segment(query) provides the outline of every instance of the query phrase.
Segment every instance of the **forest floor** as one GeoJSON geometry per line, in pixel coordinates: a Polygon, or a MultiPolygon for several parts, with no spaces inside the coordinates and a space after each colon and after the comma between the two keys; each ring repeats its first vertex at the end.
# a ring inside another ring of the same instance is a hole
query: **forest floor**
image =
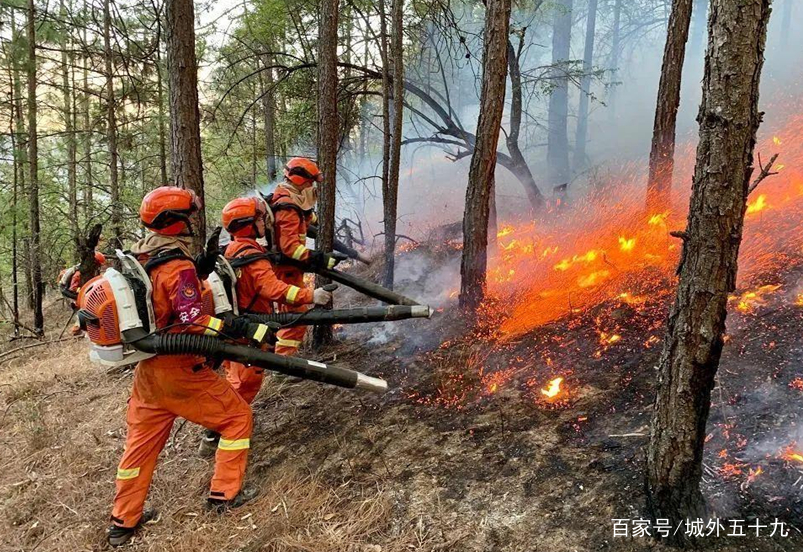
{"type": "MultiPolygon", "coordinates": [[[[202,509],[213,462],[196,457],[199,427],[178,422],[161,457],[148,501],[161,512],[159,519],[143,528],[127,551],[313,551],[317,552],[446,551],[516,551],[669,550],[650,538],[613,537],[613,520],[644,517],[643,470],[661,329],[653,321],[667,311],[666,296],[643,308],[607,303],[502,343],[468,336],[453,306],[429,319],[340,329],[342,341],[318,359],[387,378],[391,391],[379,396],[271,377],[254,404],[255,424],[248,478],[261,487],[262,496],[242,509],[219,518],[202,509]],[[540,391],[555,374],[565,376],[563,395],[555,402],[546,401],[540,391]],[[601,345],[599,330],[608,322],[621,330],[621,340],[601,345]]],[[[85,343],[79,339],[8,353],[18,341],[0,353],[0,550],[31,551],[101,551],[125,435],[124,414],[133,372],[108,373],[88,362],[85,343]]],[[[780,290],[750,314],[733,313],[711,412],[703,488],[715,515],[724,520],[784,520],[790,536],[710,537],[700,540],[704,549],[720,551],[803,551],[803,491],[800,486],[803,464],[780,457],[786,446],[793,450],[803,405],[803,311],[780,290]]],[[[412,294],[427,281],[428,271],[400,287],[412,294]]],[[[787,273],[789,290],[796,285],[801,272],[794,268],[787,273]]],[[[49,320],[67,308],[54,303],[49,320]]]]}

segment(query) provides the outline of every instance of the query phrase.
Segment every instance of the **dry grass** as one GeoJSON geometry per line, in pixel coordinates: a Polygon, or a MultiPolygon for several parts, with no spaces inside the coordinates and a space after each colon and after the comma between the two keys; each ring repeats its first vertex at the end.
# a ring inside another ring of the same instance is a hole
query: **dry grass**
{"type": "MultiPolygon", "coordinates": [[[[38,348],[26,358],[0,365],[0,494],[0,551],[55,551],[102,550],[114,486],[115,469],[123,448],[125,406],[131,383],[131,372],[108,374],[88,362],[83,342],[38,348]]],[[[208,550],[351,552],[370,552],[432,549],[432,539],[417,517],[395,520],[393,494],[381,481],[333,483],[283,464],[268,471],[258,466],[250,472],[250,479],[261,487],[262,496],[241,510],[221,517],[204,511],[203,503],[212,468],[211,462],[195,457],[199,428],[178,422],[161,457],[149,500],[160,512],[160,518],[140,532],[129,550],[191,552],[208,550]]],[[[265,398],[274,399],[282,392],[281,384],[267,388],[265,398]]],[[[251,460],[267,452],[257,445],[251,460]]]]}

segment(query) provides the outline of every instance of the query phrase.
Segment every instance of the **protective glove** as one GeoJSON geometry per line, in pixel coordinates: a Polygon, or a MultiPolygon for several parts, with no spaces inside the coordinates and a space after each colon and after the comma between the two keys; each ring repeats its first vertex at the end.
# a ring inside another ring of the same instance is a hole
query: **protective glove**
{"type": "Polygon", "coordinates": [[[330,304],[333,298],[333,294],[329,291],[322,288],[316,288],[313,292],[313,302],[315,305],[324,306],[330,304]]]}
{"type": "Polygon", "coordinates": [[[215,270],[217,259],[221,252],[219,246],[219,239],[222,228],[219,226],[215,228],[207,241],[205,251],[195,257],[195,261],[196,269],[199,279],[204,280],[215,270]]]}
{"type": "Polygon", "coordinates": [[[313,251],[309,257],[309,263],[316,268],[321,268],[332,269],[345,258],[341,256],[333,253],[325,253],[318,251],[313,251]]]}
{"type": "Polygon", "coordinates": [[[246,338],[259,345],[265,343],[272,336],[270,329],[267,325],[250,321],[246,318],[242,317],[235,317],[226,323],[223,333],[235,338],[246,338]]]}

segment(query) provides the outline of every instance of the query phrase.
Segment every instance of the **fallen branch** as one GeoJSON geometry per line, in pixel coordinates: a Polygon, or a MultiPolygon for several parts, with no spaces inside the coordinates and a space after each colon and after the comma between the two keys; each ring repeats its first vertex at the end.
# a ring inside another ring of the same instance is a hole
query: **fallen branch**
{"type": "Polygon", "coordinates": [[[779,172],[771,172],[771,168],[779,156],[779,153],[774,154],[770,160],[766,165],[763,165],[761,159],[761,155],[759,152],[758,157],[758,163],[761,171],[749,188],[748,191],[748,196],[754,191],[763,180],[770,176],[777,175],[779,172]]]}

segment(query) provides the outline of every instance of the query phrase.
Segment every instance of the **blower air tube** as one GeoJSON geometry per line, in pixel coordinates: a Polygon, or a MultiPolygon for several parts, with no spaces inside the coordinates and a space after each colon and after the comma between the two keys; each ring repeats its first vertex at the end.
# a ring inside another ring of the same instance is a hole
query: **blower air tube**
{"type": "Polygon", "coordinates": [[[356,371],[298,358],[283,356],[242,345],[227,343],[214,337],[190,334],[148,334],[140,328],[123,332],[127,342],[137,349],[149,353],[167,355],[196,355],[228,360],[251,365],[292,376],[346,388],[356,388],[382,393],[387,390],[387,382],[379,378],[371,377],[356,371]]]}
{"type": "Polygon", "coordinates": [[[366,307],[357,308],[328,310],[322,309],[314,309],[299,313],[246,314],[248,318],[254,321],[269,325],[281,327],[287,327],[318,324],[351,324],[390,321],[395,321],[413,318],[430,318],[434,312],[430,307],[421,305],[412,306],[398,305],[366,307]]]}

